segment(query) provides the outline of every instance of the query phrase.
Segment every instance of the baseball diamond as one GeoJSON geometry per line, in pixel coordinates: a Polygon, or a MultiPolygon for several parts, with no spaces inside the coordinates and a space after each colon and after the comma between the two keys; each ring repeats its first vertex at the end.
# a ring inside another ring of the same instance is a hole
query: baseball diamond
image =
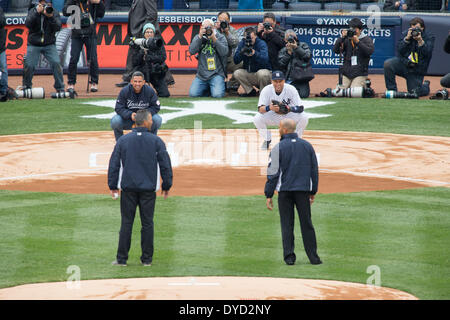
{"type": "Polygon", "coordinates": [[[166,308],[159,300],[179,300],[175,309],[164,312],[165,318],[256,316],[278,319],[275,300],[445,300],[450,299],[450,103],[448,97],[449,1],[417,1],[306,1],[108,1],[100,0],[40,1],[22,12],[18,1],[2,1],[0,13],[0,115],[0,300],[152,300],[166,308]],[[79,27],[72,28],[68,4],[82,11],[79,27]],[[260,11],[246,12],[245,5],[260,6],[260,11]],[[429,14],[423,3],[438,6],[429,14]],[[238,10],[218,13],[219,6],[238,10]],[[61,18],[51,16],[61,11],[61,18]]]}

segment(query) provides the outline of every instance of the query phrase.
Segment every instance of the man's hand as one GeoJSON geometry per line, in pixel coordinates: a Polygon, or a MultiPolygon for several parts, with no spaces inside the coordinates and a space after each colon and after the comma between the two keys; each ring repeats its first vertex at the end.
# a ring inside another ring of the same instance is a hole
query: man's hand
{"type": "Polygon", "coordinates": [[[406,34],[405,40],[409,41],[410,39],[411,41],[412,36],[411,31],[412,33],[412,28],[409,28],[408,31],[407,36],[406,34]]]}
{"type": "Polygon", "coordinates": [[[258,107],[258,112],[262,114],[266,113],[267,112],[266,110],[266,106],[264,105],[262,105],[258,107]]]}
{"type": "Polygon", "coordinates": [[[352,41],[356,44],[360,43],[359,42],[359,38],[356,34],[352,37],[352,41]]]}
{"type": "Polygon", "coordinates": [[[198,34],[200,38],[202,38],[206,31],[204,27],[202,26],[200,29],[199,34],[198,34]]]}
{"type": "Polygon", "coordinates": [[[131,115],[131,120],[134,122],[135,121],[136,113],[133,112],[131,115]]]}
{"type": "Polygon", "coordinates": [[[119,190],[110,190],[113,201],[114,200],[118,199],[119,195],[119,190]]]}
{"type": "Polygon", "coordinates": [[[347,36],[347,31],[349,30],[345,29],[342,29],[341,32],[341,37],[344,38],[347,36]]]}
{"type": "Polygon", "coordinates": [[[264,26],[263,23],[259,23],[257,29],[257,33],[259,33],[264,30],[264,26]]]}
{"type": "Polygon", "coordinates": [[[315,195],[310,195],[310,204],[314,204],[313,203],[315,199],[315,195]]]}
{"type": "Polygon", "coordinates": [[[161,194],[164,198],[165,199],[167,199],[169,195],[169,190],[163,190],[162,189],[161,194]]]}
{"type": "Polygon", "coordinates": [[[275,112],[278,113],[279,113],[280,108],[279,107],[279,106],[272,103],[270,103],[270,110],[275,112]]]}
{"type": "Polygon", "coordinates": [[[272,198],[267,198],[266,201],[266,206],[268,210],[272,210],[273,208],[273,203],[272,198]]]}

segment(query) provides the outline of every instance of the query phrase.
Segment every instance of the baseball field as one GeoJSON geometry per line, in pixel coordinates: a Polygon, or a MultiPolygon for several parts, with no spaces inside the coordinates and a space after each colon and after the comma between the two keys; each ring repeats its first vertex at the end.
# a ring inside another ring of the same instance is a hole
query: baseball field
{"type": "MultiPolygon", "coordinates": [[[[261,141],[251,121],[258,98],[193,99],[180,97],[161,99],[163,124],[159,134],[166,143],[174,168],[174,187],[168,200],[158,197],[155,212],[155,251],[152,267],[146,268],[140,265],[140,220],[136,218],[128,267],[113,267],[117,246],[120,223],[119,202],[111,199],[106,182],[107,163],[114,144],[114,136],[109,126],[115,99],[19,100],[1,104],[2,124],[0,128],[0,226],[0,299],[132,299],[450,299],[450,294],[450,101],[361,99],[308,99],[304,107],[310,118],[304,138],[312,143],[320,159],[319,193],[312,207],[312,218],[317,234],[318,252],[324,264],[317,266],[310,265],[304,252],[298,219],[295,226],[297,263],[292,267],[283,263],[280,225],[276,203],[274,212],[267,211],[263,193],[268,153],[259,149],[261,141]],[[78,284],[93,291],[69,290],[70,285],[78,284]],[[124,279],[138,279],[138,289],[124,279]],[[318,282],[295,283],[299,279],[322,280],[318,282]],[[88,280],[105,280],[94,285],[88,280]],[[384,293],[373,288],[385,288],[384,293]]],[[[278,141],[277,129],[273,127],[274,143],[278,141]]]]}

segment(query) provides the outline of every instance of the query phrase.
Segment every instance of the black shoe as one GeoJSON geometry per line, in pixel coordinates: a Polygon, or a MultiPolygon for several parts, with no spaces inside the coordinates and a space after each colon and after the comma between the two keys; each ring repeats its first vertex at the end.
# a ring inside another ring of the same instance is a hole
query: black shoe
{"type": "Polygon", "coordinates": [[[130,83],[126,81],[122,81],[122,82],[115,85],[118,87],[124,87],[128,85],[130,83]]]}
{"type": "Polygon", "coordinates": [[[262,150],[268,150],[270,146],[271,140],[267,141],[264,141],[261,147],[262,150]]]}
{"type": "Polygon", "coordinates": [[[322,264],[322,261],[319,259],[315,260],[309,262],[313,265],[318,265],[322,264]]]}
{"type": "Polygon", "coordinates": [[[253,90],[248,93],[241,94],[238,96],[243,97],[254,97],[258,96],[258,94],[255,89],[251,89],[253,90]]]}
{"type": "Polygon", "coordinates": [[[284,262],[288,265],[294,265],[295,263],[295,261],[289,260],[284,262]]]}

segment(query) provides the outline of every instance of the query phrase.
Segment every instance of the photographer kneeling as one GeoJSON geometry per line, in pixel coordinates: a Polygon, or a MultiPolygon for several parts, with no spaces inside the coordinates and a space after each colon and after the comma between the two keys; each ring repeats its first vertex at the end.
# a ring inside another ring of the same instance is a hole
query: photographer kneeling
{"type": "Polygon", "coordinates": [[[416,94],[418,96],[425,96],[429,94],[430,90],[429,85],[429,81],[423,81],[431,59],[435,37],[425,31],[425,23],[421,18],[415,17],[410,22],[410,28],[404,32],[402,37],[397,46],[398,56],[385,61],[384,66],[384,72],[385,82],[387,90],[397,91],[397,86],[395,78],[396,74],[406,79],[408,92],[416,94]]]}
{"type": "Polygon", "coordinates": [[[297,90],[301,98],[307,98],[310,94],[310,88],[309,83],[314,77],[314,76],[310,62],[311,56],[311,51],[309,47],[306,43],[298,41],[295,31],[291,30],[286,30],[285,37],[286,46],[280,52],[278,58],[281,69],[286,75],[286,83],[293,85],[297,90]]]}
{"type": "Polygon", "coordinates": [[[135,39],[131,40],[130,45],[137,46],[138,53],[132,56],[133,71],[139,71],[143,73],[145,77],[145,81],[152,84],[159,97],[169,97],[170,95],[167,84],[164,80],[168,67],[165,62],[167,57],[165,48],[162,39],[156,30],[153,24],[147,23],[143,28],[144,39],[135,39]]]}
{"type": "Polygon", "coordinates": [[[225,36],[218,32],[214,27],[213,21],[206,18],[203,22],[198,35],[194,37],[189,47],[189,51],[192,56],[198,54],[198,69],[196,76],[191,85],[189,92],[189,97],[198,97],[211,96],[215,98],[222,98],[225,94],[226,63],[228,52],[228,45],[225,36]]]}
{"type": "Polygon", "coordinates": [[[338,87],[341,89],[361,87],[365,88],[368,75],[368,67],[370,58],[374,51],[374,44],[371,38],[362,34],[363,24],[359,18],[353,18],[349,23],[349,29],[342,30],[340,39],[339,37],[334,46],[334,52],[337,54],[343,55],[343,65],[339,70],[340,74],[338,87]]]}

